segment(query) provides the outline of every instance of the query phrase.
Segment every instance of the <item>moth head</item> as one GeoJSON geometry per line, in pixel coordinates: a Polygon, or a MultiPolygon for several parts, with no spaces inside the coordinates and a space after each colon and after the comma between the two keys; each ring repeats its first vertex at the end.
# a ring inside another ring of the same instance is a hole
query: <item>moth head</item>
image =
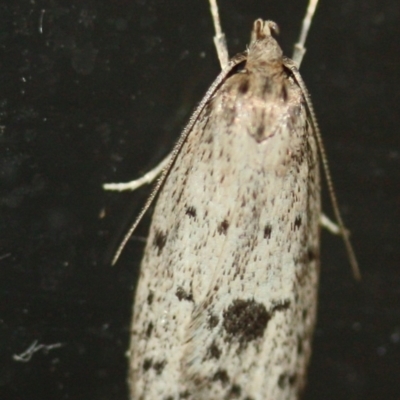
{"type": "Polygon", "coordinates": [[[273,35],[277,36],[278,34],[279,36],[279,28],[277,24],[273,21],[269,20],[265,21],[261,19],[258,19],[254,22],[251,37],[251,43],[255,42],[255,41],[270,37],[273,35]]]}
{"type": "Polygon", "coordinates": [[[279,29],[278,25],[274,22],[269,20],[265,21],[261,19],[257,19],[254,23],[251,35],[251,40],[249,48],[249,53],[253,53],[253,55],[260,56],[267,61],[273,62],[282,58],[282,51],[280,47],[276,41],[273,36],[279,34],[279,29]]]}

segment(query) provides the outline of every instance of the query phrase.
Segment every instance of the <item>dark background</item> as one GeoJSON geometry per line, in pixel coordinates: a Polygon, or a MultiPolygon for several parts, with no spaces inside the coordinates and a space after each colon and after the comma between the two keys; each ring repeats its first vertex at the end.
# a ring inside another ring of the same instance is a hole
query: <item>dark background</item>
{"type": "MultiPolygon", "coordinates": [[[[169,152],[190,112],[219,71],[212,40],[213,31],[207,0],[105,0],[41,1],[16,0],[0,2],[0,286],[0,400],[89,399],[126,400],[127,351],[133,292],[150,216],[146,217],[115,268],[109,265],[110,256],[148,194],[148,187],[133,193],[105,193],[100,186],[105,182],[130,180],[149,170],[169,152]],[[12,356],[25,351],[35,340],[44,345],[63,343],[62,347],[35,353],[29,362],[16,362],[12,356]]],[[[306,399],[400,399],[400,281],[399,277],[400,149],[399,131],[400,5],[398,0],[320,0],[301,71],[312,97],[325,142],[344,219],[350,229],[364,278],[359,285],[353,279],[342,241],[324,231],[322,239],[322,267],[318,325],[316,331],[306,399]]],[[[260,17],[276,20],[281,28],[280,42],[289,56],[300,28],[306,0],[219,1],[231,55],[246,48],[253,19],[260,17]]],[[[325,192],[324,211],[331,215],[330,202],[325,192]]]]}

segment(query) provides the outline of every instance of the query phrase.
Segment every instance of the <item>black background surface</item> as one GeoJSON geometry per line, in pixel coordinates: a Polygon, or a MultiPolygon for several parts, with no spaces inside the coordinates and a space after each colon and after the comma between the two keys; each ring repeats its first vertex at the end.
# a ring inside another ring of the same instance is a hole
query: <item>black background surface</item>
{"type": "MultiPolygon", "coordinates": [[[[131,306],[138,269],[150,217],[147,216],[116,267],[109,267],[110,256],[147,197],[148,187],[133,193],[105,193],[100,186],[105,182],[130,180],[149,170],[169,152],[190,112],[219,71],[212,40],[213,31],[207,0],[108,0],[38,1],[17,0],[0,2],[0,201],[1,207],[0,230],[0,400],[83,399],[127,400],[125,351],[128,347],[131,306]],[[36,340],[41,344],[63,343],[62,347],[35,353],[29,362],[16,362],[12,356],[25,351],[36,340]]],[[[399,277],[400,149],[399,131],[400,3],[396,0],[321,0],[309,37],[308,50],[301,71],[311,93],[332,168],[332,173],[345,221],[350,229],[363,274],[362,284],[354,283],[341,239],[322,232],[322,266],[319,313],[306,399],[400,399],[400,281],[399,277]]],[[[281,29],[280,43],[289,56],[297,36],[307,1],[226,1],[220,1],[220,9],[231,55],[246,48],[253,20],[259,17],[277,20],[281,29]]],[[[324,211],[331,215],[330,202],[325,192],[324,211]]]]}

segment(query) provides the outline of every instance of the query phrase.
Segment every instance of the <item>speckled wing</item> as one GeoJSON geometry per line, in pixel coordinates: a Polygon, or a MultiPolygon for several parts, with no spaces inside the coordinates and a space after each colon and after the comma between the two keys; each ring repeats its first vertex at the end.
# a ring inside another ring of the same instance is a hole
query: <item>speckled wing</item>
{"type": "Polygon", "coordinates": [[[304,386],[316,313],[319,264],[320,185],[317,150],[303,94],[289,70],[285,68],[281,57],[261,57],[258,42],[249,51],[247,61],[239,66],[223,83],[201,114],[177,158],[157,201],[148,238],[135,300],[130,353],[130,368],[131,399],[200,400],[240,399],[265,400],[297,399],[304,386]]]}

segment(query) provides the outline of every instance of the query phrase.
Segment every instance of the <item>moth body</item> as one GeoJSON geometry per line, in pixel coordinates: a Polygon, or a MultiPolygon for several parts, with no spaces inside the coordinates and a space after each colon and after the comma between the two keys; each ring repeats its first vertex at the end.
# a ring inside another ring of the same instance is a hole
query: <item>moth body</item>
{"type": "Polygon", "coordinates": [[[275,24],[257,20],[254,25],[251,42],[245,60],[236,66],[221,83],[198,117],[175,161],[160,192],[154,212],[145,250],[135,299],[130,352],[130,376],[131,398],[137,400],[221,400],[225,399],[254,400],[293,400],[298,398],[304,388],[316,313],[319,266],[320,184],[317,146],[304,93],[271,33],[275,24]]]}

